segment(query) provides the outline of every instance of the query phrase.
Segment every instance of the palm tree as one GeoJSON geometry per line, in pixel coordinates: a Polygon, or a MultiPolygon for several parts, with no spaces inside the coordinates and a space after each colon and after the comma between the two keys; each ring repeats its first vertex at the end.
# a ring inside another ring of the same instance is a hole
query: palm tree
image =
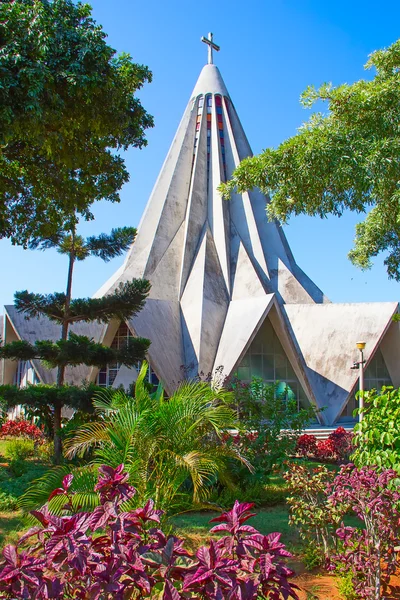
{"type": "MultiPolygon", "coordinates": [[[[229,463],[233,458],[251,467],[237,450],[222,443],[221,439],[227,430],[238,428],[235,412],[228,405],[233,403],[232,394],[222,389],[214,389],[206,382],[186,382],[180,385],[171,397],[166,398],[161,384],[154,393],[150,393],[145,382],[148,365],[144,362],[134,388],[136,394],[132,397],[119,390],[104,390],[93,400],[98,416],[98,421],[83,425],[66,443],[66,454],[69,458],[82,457],[90,450],[93,457],[90,464],[79,469],[75,490],[79,492],[77,500],[82,509],[88,504],[93,505],[93,497],[86,497],[94,479],[99,465],[106,464],[115,467],[123,462],[130,475],[130,483],[136,487],[137,493],[133,500],[136,505],[142,505],[150,498],[154,499],[156,507],[172,514],[184,509],[204,504],[208,498],[211,484],[219,480],[229,485],[229,463]]],[[[68,469],[62,467],[36,481],[22,498],[21,505],[30,509],[44,503],[47,499],[46,495],[55,487],[68,469]]]]}

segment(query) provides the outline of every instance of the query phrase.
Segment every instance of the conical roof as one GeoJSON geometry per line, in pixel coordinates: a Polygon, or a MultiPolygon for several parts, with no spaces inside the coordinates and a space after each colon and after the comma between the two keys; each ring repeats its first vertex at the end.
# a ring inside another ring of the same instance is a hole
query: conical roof
{"type": "Polygon", "coordinates": [[[267,220],[265,210],[267,199],[257,190],[233,195],[230,201],[223,200],[218,189],[220,183],[228,180],[240,161],[252,154],[245,134],[218,67],[209,63],[202,70],[185,111],[138,228],[138,235],[123,266],[97,294],[105,294],[121,281],[144,277],[151,281],[152,289],[145,308],[131,323],[134,333],[151,338],[150,358],[154,369],[167,385],[184,377],[182,365],[188,374],[210,372],[219,365],[215,364],[221,338],[225,345],[234,334],[235,320],[243,320],[243,308],[237,313],[238,300],[250,317],[248,335],[249,341],[256,326],[253,322],[256,314],[261,318],[274,293],[278,304],[326,302],[324,295],[296,264],[282,230],[278,224],[267,220]],[[164,353],[174,352],[175,356],[165,360],[164,353]]]}

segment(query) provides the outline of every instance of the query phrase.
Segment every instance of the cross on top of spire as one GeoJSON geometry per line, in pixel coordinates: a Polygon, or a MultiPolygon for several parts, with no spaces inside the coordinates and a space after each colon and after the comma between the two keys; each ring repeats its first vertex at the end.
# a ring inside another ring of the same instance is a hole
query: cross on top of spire
{"type": "Polygon", "coordinates": [[[208,45],[208,64],[213,64],[213,50],[219,51],[220,50],[220,46],[219,46],[213,42],[213,33],[209,32],[211,33],[208,33],[208,37],[201,37],[201,41],[208,45]]]}

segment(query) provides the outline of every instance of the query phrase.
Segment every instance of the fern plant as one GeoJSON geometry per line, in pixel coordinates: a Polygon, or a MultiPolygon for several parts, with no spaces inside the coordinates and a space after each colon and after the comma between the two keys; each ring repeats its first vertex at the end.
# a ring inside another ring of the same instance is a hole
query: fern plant
{"type": "MultiPolygon", "coordinates": [[[[171,397],[166,398],[161,384],[154,393],[150,393],[145,383],[148,365],[144,362],[135,385],[135,393],[133,397],[120,390],[104,390],[95,395],[94,404],[98,417],[96,421],[81,426],[65,443],[66,455],[70,458],[83,458],[90,449],[92,458],[89,464],[76,469],[77,475],[74,479],[75,500],[83,511],[93,507],[94,497],[88,490],[93,489],[94,475],[100,465],[106,464],[114,468],[123,463],[137,492],[132,502],[139,506],[152,497],[157,509],[161,509],[170,515],[195,506],[203,506],[208,500],[212,484],[218,481],[230,486],[229,463],[234,459],[252,468],[238,450],[223,443],[222,439],[227,430],[238,428],[235,412],[228,406],[232,403],[231,393],[221,389],[215,390],[206,382],[186,382],[180,385],[171,397]]],[[[32,484],[20,501],[20,505],[26,510],[37,508],[46,502],[51,491],[60,484],[67,471],[71,472],[71,466],[54,469],[32,484]]],[[[51,510],[59,511],[62,507],[60,498],[55,497],[50,503],[51,510]]]]}

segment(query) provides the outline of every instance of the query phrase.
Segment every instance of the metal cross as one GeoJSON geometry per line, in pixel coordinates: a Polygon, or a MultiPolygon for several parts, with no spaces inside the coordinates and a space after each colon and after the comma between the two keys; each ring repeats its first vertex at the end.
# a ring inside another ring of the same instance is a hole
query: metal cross
{"type": "Polygon", "coordinates": [[[220,49],[220,46],[216,45],[213,41],[213,33],[209,32],[207,38],[203,36],[202,38],[201,36],[201,41],[208,45],[208,64],[213,64],[213,49],[217,51],[221,50],[220,49]]]}

